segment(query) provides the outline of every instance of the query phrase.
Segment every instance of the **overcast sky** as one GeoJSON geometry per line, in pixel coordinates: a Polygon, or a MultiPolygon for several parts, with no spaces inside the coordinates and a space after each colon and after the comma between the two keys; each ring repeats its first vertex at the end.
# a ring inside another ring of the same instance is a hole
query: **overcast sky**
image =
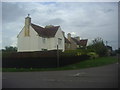
{"type": "Polygon", "coordinates": [[[64,34],[71,33],[73,37],[76,36],[80,36],[81,39],[89,39],[89,42],[95,38],[97,37],[101,37],[104,41],[108,41],[108,45],[112,46],[114,50],[115,49],[118,47],[118,3],[116,2],[110,2],[112,3],[106,2],[88,2],[75,2],[56,2],[58,3],[52,2],[27,2],[28,3],[22,2],[16,2],[18,3],[12,2],[3,2],[2,5],[2,22],[3,26],[2,33],[3,36],[2,45],[3,43],[2,48],[6,46],[11,46],[9,45],[16,46],[17,44],[17,36],[18,34],[22,29],[24,25],[24,20],[28,13],[29,13],[32,20],[32,23],[42,26],[51,25],[60,25],[62,30],[66,33],[64,34]]]}

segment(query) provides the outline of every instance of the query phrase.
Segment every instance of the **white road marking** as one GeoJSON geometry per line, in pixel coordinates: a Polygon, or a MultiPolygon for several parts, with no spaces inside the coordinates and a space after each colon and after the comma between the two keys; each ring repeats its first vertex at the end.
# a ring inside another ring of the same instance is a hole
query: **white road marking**
{"type": "Polygon", "coordinates": [[[83,76],[87,76],[87,73],[83,72],[79,73],[77,73],[71,76],[78,77],[83,76]]]}

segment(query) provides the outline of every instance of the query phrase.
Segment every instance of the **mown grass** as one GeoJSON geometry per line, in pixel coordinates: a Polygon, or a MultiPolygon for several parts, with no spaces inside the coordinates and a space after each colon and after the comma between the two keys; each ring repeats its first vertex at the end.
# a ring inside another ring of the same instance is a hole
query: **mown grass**
{"type": "Polygon", "coordinates": [[[54,68],[3,68],[2,71],[5,72],[24,72],[39,71],[52,71],[67,70],[71,70],[78,69],[87,68],[101,66],[109,64],[112,64],[118,62],[118,59],[114,57],[99,57],[101,58],[91,59],[87,60],[79,62],[79,63],[74,64],[62,67],[54,68]]]}

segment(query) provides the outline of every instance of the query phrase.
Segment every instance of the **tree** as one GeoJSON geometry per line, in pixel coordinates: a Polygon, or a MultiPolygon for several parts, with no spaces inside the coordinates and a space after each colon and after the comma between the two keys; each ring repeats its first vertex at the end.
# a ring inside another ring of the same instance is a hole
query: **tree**
{"type": "Polygon", "coordinates": [[[104,56],[107,55],[107,49],[104,43],[102,38],[98,37],[96,38],[92,41],[92,44],[88,46],[88,50],[89,49],[95,52],[100,56],[104,56]]]}
{"type": "Polygon", "coordinates": [[[9,51],[7,52],[11,51],[15,52],[14,51],[16,52],[17,51],[17,47],[10,46],[6,46],[4,50],[1,51],[9,51]]]}

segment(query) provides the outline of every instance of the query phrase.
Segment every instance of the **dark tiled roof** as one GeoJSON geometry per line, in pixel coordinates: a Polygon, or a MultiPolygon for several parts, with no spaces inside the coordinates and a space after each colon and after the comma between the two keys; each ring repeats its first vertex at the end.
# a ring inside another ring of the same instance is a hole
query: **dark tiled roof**
{"type": "Polygon", "coordinates": [[[87,44],[88,39],[79,40],[79,42],[77,39],[73,38],[70,38],[75,41],[77,45],[84,46],[88,45],[87,44]]]}
{"type": "Polygon", "coordinates": [[[76,41],[77,46],[78,45],[81,43],[76,39],[71,37],[71,38],[75,43],[76,41]]]}
{"type": "Polygon", "coordinates": [[[54,37],[57,31],[60,26],[55,26],[44,28],[37,25],[31,23],[31,25],[35,31],[40,35],[38,36],[45,37],[49,37],[47,38],[54,37]]]}
{"type": "Polygon", "coordinates": [[[87,44],[88,39],[82,39],[84,40],[80,40],[80,46],[86,46],[87,44]]]}
{"type": "Polygon", "coordinates": [[[65,43],[67,43],[71,44],[71,43],[65,36],[65,43]]]}

